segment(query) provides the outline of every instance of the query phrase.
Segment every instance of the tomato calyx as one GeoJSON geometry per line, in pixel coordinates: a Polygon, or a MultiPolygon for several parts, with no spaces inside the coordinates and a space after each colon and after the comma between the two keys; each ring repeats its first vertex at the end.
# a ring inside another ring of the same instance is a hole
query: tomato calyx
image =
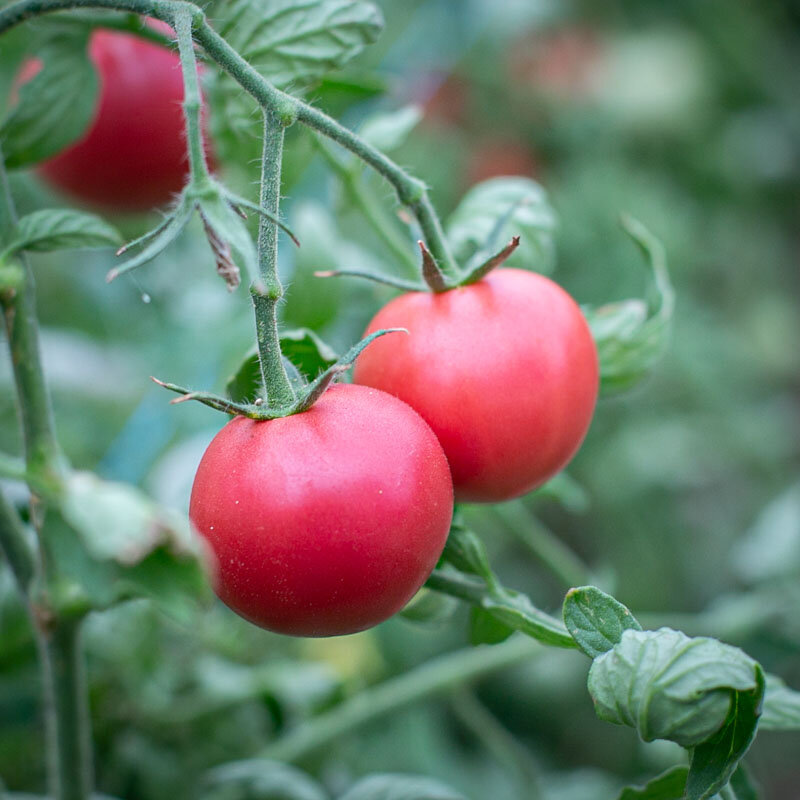
{"type": "Polygon", "coordinates": [[[139,252],[120,265],[109,271],[106,277],[107,283],[152,260],[177,238],[196,210],[201,219],[216,263],[218,273],[226,280],[230,291],[238,286],[238,267],[234,261],[233,253],[252,277],[258,274],[255,250],[248,232],[243,223],[248,210],[262,215],[282,230],[299,246],[299,241],[292,231],[273,214],[259,205],[230,191],[210,176],[206,176],[201,182],[190,182],[180,194],[173,208],[155,228],[122,246],[115,255],[120,256],[133,249],[142,248],[139,252]]]}
{"type": "Polygon", "coordinates": [[[296,398],[292,403],[276,406],[272,406],[261,397],[257,397],[251,402],[239,402],[205,391],[196,391],[173,383],[165,382],[151,376],[151,380],[158,385],[181,396],[169,402],[176,404],[190,400],[194,400],[229,415],[245,417],[256,420],[268,420],[290,416],[307,411],[316,403],[337,377],[348,370],[364,349],[376,339],[389,333],[408,332],[405,328],[392,328],[375,331],[361,340],[335,362],[307,384],[294,365],[289,363],[295,375],[296,398]]]}

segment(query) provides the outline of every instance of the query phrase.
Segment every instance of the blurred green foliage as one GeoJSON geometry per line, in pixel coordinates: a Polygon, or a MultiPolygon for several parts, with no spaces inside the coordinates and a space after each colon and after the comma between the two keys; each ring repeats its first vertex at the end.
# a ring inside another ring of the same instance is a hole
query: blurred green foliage
{"type": "MultiPolygon", "coordinates": [[[[379,41],[346,68],[310,88],[307,97],[356,128],[374,112],[417,103],[424,117],[397,152],[397,160],[431,185],[438,208],[446,217],[474,181],[501,174],[524,174],[544,184],[558,213],[553,276],[582,303],[602,304],[643,295],[648,285],[637,254],[616,224],[622,210],[642,220],[665,244],[677,299],[673,341],[654,375],[631,393],[601,401],[588,439],[568,472],[582,490],[531,497],[514,520],[490,507],[467,510],[505,584],[525,592],[544,608],[558,609],[566,588],[527,550],[524,517],[553,531],[577,553],[596,581],[645,618],[733,641],[794,687],[800,686],[800,629],[796,617],[800,571],[800,339],[798,199],[800,195],[800,9],[790,0],[766,2],[619,0],[613,2],[381,0],[388,24],[379,41]]],[[[259,631],[218,606],[183,626],[140,600],[91,618],[86,633],[99,790],[130,800],[189,800],[208,767],[257,754],[273,737],[364,687],[468,643],[467,612],[424,626],[398,617],[368,633],[340,640],[298,641],[259,631]]],[[[248,293],[224,291],[199,229],[192,226],[176,245],[136,274],[106,285],[111,252],[35,256],[45,359],[64,448],[75,466],[139,485],[163,503],[185,511],[195,465],[222,420],[214,411],[187,403],[175,409],[147,375],[220,392],[253,342],[248,293]]],[[[448,782],[471,798],[577,800],[612,797],[617,787],[668,767],[678,758],[670,743],[638,743],[631,732],[597,721],[585,685],[587,664],[570,652],[546,651],[530,663],[481,682],[469,702],[460,695],[427,700],[340,740],[305,766],[334,794],[371,772],[416,772],[448,782]],[[520,750],[497,743],[511,732],[520,750]],[[542,791],[533,793],[530,760],[542,791]]],[[[402,274],[403,267],[364,221],[320,158],[307,132],[292,128],[287,138],[284,214],[307,245],[297,251],[283,238],[280,265],[289,288],[282,314],[291,326],[309,326],[343,352],[392,290],[347,279],[321,282],[314,269],[367,268],[402,274]]],[[[0,568],[0,775],[12,790],[44,790],[35,646],[6,570],[0,568]]],[[[786,800],[800,783],[798,734],[761,735],[748,759],[768,798],[786,800]]],[[[5,347],[0,358],[0,450],[19,452],[13,391],[5,347]]],[[[5,98],[30,34],[20,27],[0,44],[0,92],[5,98]]],[[[219,143],[221,151],[240,155],[224,171],[237,190],[254,195],[256,139],[253,152],[219,143]]],[[[21,213],[54,202],[34,175],[20,172],[13,181],[21,213]]],[[[395,204],[388,187],[372,177],[365,184],[391,213],[395,204]]],[[[138,235],[153,220],[117,220],[125,235],[138,235]]]]}

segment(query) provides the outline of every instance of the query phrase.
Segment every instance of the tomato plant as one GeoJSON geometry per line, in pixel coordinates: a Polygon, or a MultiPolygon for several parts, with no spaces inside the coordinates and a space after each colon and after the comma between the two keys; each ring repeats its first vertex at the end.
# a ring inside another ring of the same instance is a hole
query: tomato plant
{"type": "Polygon", "coordinates": [[[364,353],[356,365],[355,381],[395,394],[416,409],[432,427],[442,443],[452,469],[457,498],[464,500],[494,502],[521,495],[545,482],[564,467],[577,450],[590,424],[598,390],[598,361],[591,332],[578,306],[563,290],[546,277],[516,269],[498,269],[476,283],[441,293],[408,293],[392,301],[376,315],[367,329],[370,333],[383,327],[406,327],[411,335],[380,340],[364,353]]]}
{"type": "MultiPolygon", "coordinates": [[[[384,17],[371,0],[69,0],[15,0],[0,7],[0,86],[24,78],[0,125],[0,300],[9,356],[0,377],[17,391],[0,393],[0,796],[132,800],[433,800],[579,800],[754,800],[760,795],[747,767],[791,740],[753,742],[760,731],[800,732],[800,694],[789,687],[799,665],[800,488],[783,489],[742,536],[735,529],[795,462],[796,314],[782,287],[756,306],[719,240],[753,252],[766,284],[763,253],[794,271],[795,230],[765,223],[757,184],[725,193],[724,155],[753,148],[752,131],[769,130],[779,158],[750,158],[754,168],[786,180],[794,151],[776,132],[797,118],[788,85],[754,92],[761,63],[746,46],[756,12],[727,9],[742,38],[728,37],[712,4],[692,0],[673,12],[719,42],[724,68],[711,72],[732,113],[695,124],[686,115],[659,134],[622,110],[691,110],[708,93],[692,36],[660,31],[624,36],[535,4],[386,2],[396,34],[375,60],[350,61],[382,32],[384,17]],[[83,204],[116,211],[163,207],[163,216],[123,219],[126,240],[105,218],[74,208],[48,208],[39,174],[83,204]],[[644,223],[623,212],[618,221],[643,258],[644,274],[608,232],[610,212],[626,206],[655,221],[681,265],[674,290],[665,247],[644,223]],[[459,186],[470,137],[478,143],[473,187],[459,186]],[[691,129],[703,157],[681,160],[678,137],[691,129]],[[433,99],[418,91],[424,75],[452,75],[433,99]],[[206,108],[223,168],[217,173],[205,143],[206,108]],[[210,389],[145,378],[145,365],[210,389]],[[547,160],[547,188],[531,178],[533,153],[547,160]],[[668,359],[677,299],[685,310],[668,359]],[[723,331],[724,305],[734,307],[736,324],[723,331]],[[719,213],[694,214],[700,197],[719,213]],[[696,170],[700,192],[685,186],[696,170]]],[[[770,185],[770,218],[780,206],[770,185]]]]}
{"type": "Polygon", "coordinates": [[[281,633],[306,636],[327,636],[355,632],[377,624],[403,608],[429,575],[443,549],[452,517],[452,487],[448,466],[440,445],[426,424],[408,406],[385,393],[347,384],[330,389],[307,413],[263,422],[237,417],[218,433],[203,457],[193,485],[190,515],[195,526],[211,545],[217,560],[217,592],[226,604],[254,623],[281,633]]]}
{"type": "MultiPolygon", "coordinates": [[[[78,141],[40,165],[39,171],[46,182],[77,201],[116,212],[144,211],[166,205],[181,191],[187,178],[189,166],[186,150],[182,108],[183,84],[178,56],[164,47],[131,34],[108,30],[97,30],[90,37],[88,47],[89,57],[98,74],[100,86],[97,104],[88,128],[78,141]]],[[[27,67],[23,75],[33,77],[34,69],[27,67]]],[[[158,30],[170,29],[162,25],[158,30]]]]}

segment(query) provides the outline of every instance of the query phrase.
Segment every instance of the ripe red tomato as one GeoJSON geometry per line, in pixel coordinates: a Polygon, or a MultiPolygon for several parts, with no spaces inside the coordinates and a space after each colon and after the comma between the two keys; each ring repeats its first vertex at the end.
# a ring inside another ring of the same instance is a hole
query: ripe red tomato
{"type": "Polygon", "coordinates": [[[190,517],[197,530],[209,542],[218,562],[215,591],[228,606],[251,622],[276,632],[304,636],[326,636],[352,633],[374,626],[403,608],[430,574],[444,546],[452,517],[453,489],[448,465],[442,449],[429,427],[410,407],[384,392],[355,385],[332,386],[308,412],[265,422],[236,417],[212,440],[199,465],[191,494],[190,517]]]}
{"type": "Polygon", "coordinates": [[[497,269],[475,284],[440,293],[408,293],[394,299],[375,316],[366,331],[371,332],[384,327],[406,327],[411,335],[380,338],[361,355],[355,367],[354,381],[392,393],[416,409],[438,436],[450,463],[457,500],[491,502],[517,497],[540,485],[563,468],[579,448],[591,421],[598,390],[598,359],[591,333],[579,307],[565,291],[544,276],[516,269],[497,269]]]}
{"type": "MultiPolygon", "coordinates": [[[[182,107],[183,85],[178,55],[166,48],[133,35],[109,30],[97,30],[90,36],[89,56],[98,71],[100,84],[98,104],[93,121],[81,139],[41,165],[39,171],[46,181],[75,199],[90,205],[122,212],[147,210],[167,203],[183,188],[188,171],[182,107]]],[[[33,77],[28,61],[21,74],[23,78],[33,77]]]]}

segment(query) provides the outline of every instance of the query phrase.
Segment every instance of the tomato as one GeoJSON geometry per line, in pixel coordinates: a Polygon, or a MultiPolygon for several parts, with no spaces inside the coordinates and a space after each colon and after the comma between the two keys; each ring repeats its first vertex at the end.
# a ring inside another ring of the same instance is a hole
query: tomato
{"type": "Polygon", "coordinates": [[[373,626],[402,609],[429,576],[444,546],[452,517],[453,489],[448,464],[434,433],[410,407],[386,393],[355,385],[331,387],[308,412],[268,421],[234,417],[211,442],[199,465],[191,494],[190,519],[210,545],[218,563],[215,591],[226,604],[249,621],[276,632],[302,636],[326,636],[353,633],[373,626]]]}
{"type": "Polygon", "coordinates": [[[355,367],[354,381],[377,388],[401,398],[419,412],[438,436],[450,463],[457,500],[491,502],[517,497],[544,483],[563,468],[578,449],[590,424],[598,390],[598,358],[590,330],[578,306],[565,291],[545,276],[517,269],[497,269],[479,282],[438,294],[415,292],[396,297],[375,316],[366,331],[371,332],[384,327],[406,327],[411,335],[380,338],[361,355],[355,367]]]}
{"type": "MultiPolygon", "coordinates": [[[[39,172],[48,183],[80,202],[114,211],[142,211],[166,204],[183,188],[188,172],[182,103],[183,85],[178,54],[134,35],[108,30],[95,30],[89,40],[89,56],[98,71],[100,84],[97,109],[88,129],[81,139],[39,167],[39,172]]],[[[21,77],[31,77],[30,67],[24,68],[21,77]]]]}

